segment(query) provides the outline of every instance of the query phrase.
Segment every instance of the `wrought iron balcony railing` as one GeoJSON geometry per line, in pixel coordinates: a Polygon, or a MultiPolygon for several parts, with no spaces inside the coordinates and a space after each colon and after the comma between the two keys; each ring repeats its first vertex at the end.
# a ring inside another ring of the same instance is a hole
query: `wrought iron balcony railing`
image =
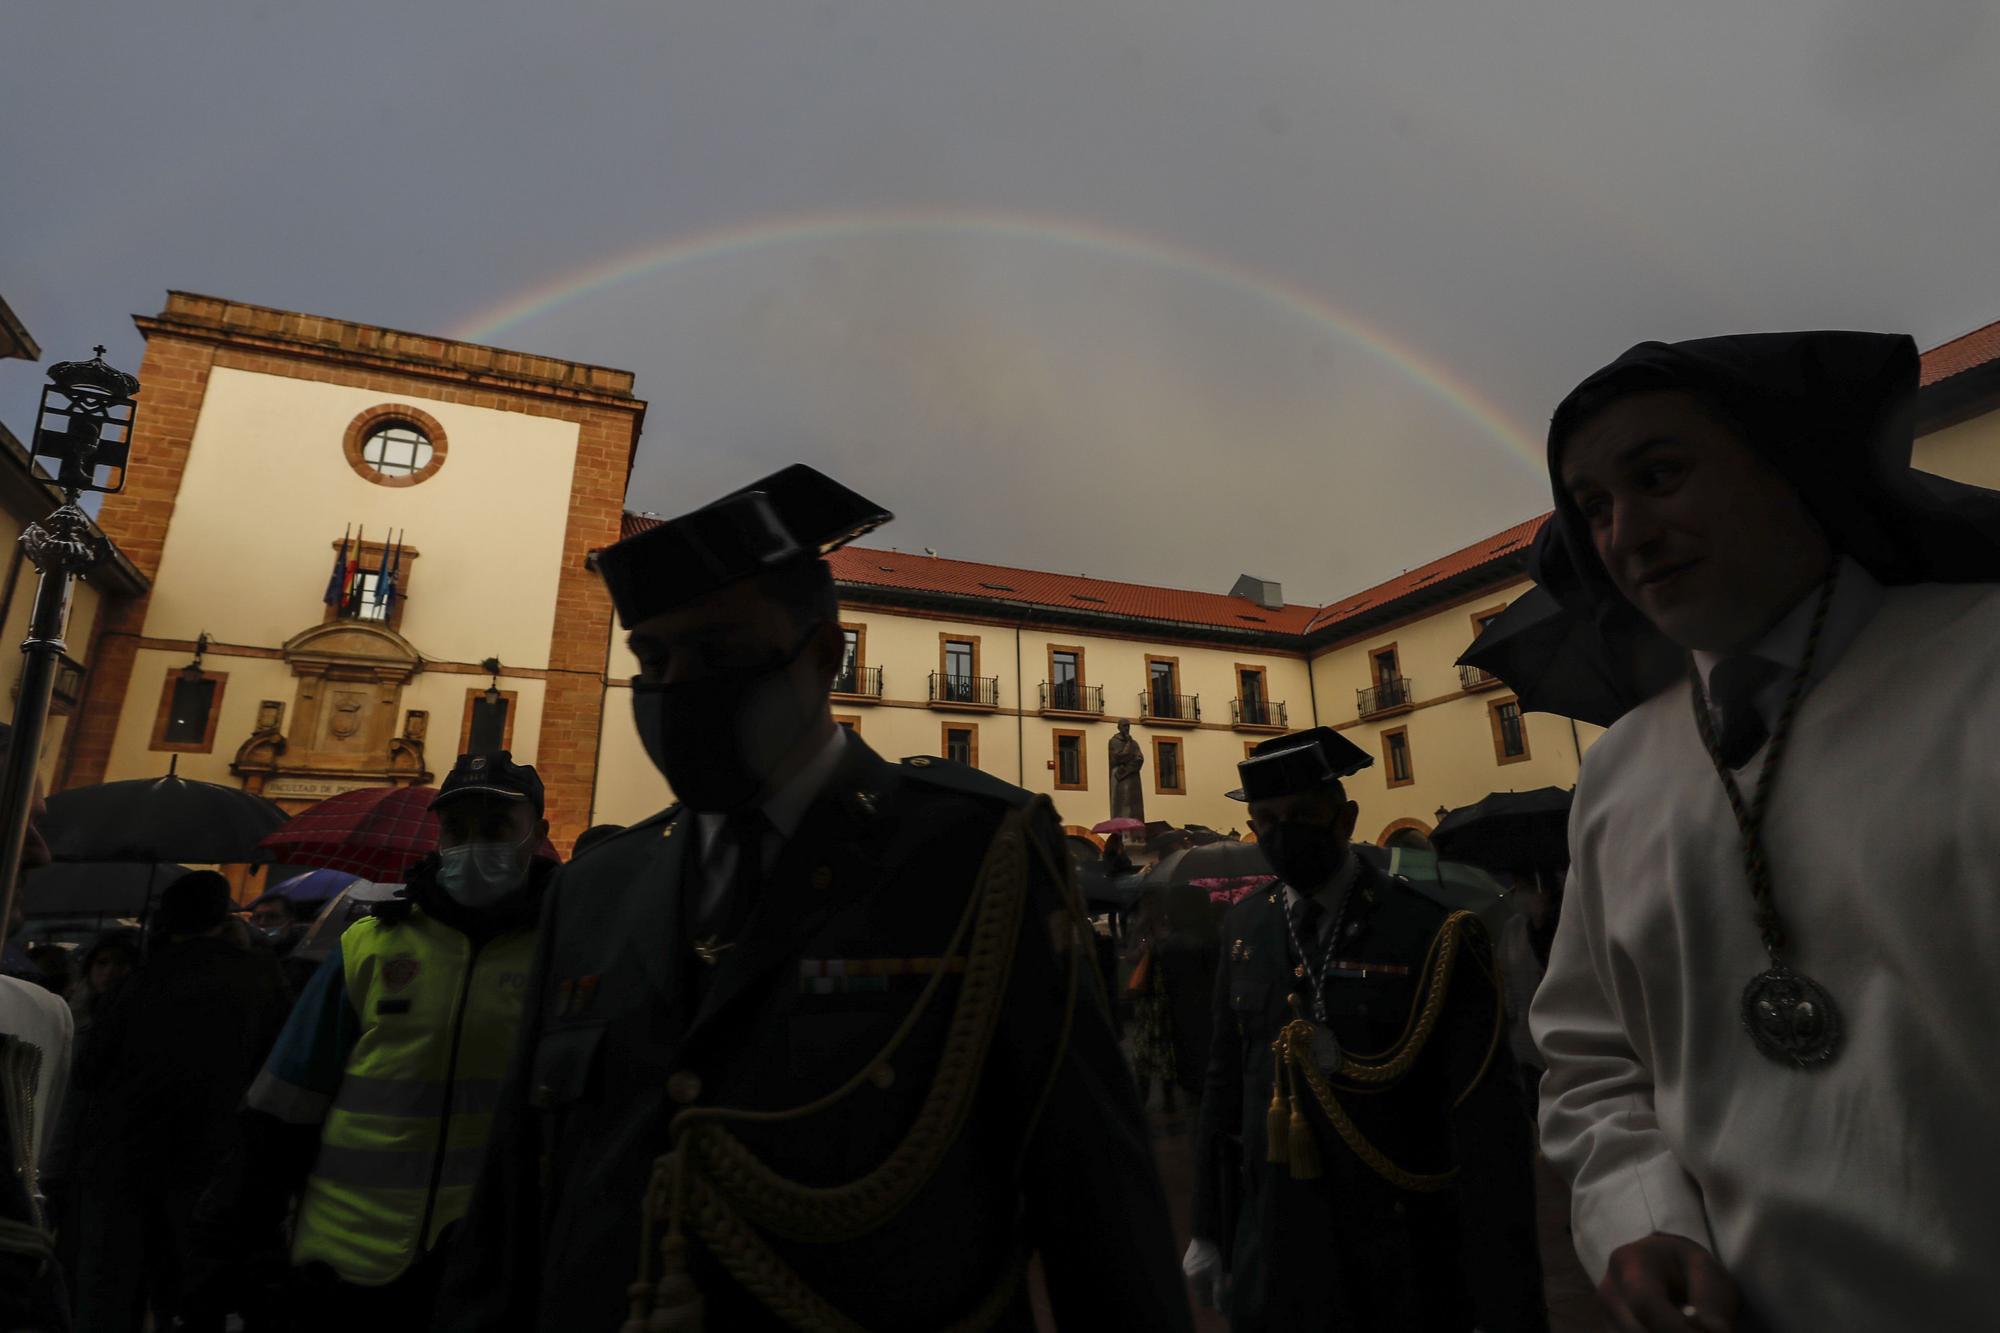
{"type": "Polygon", "coordinates": [[[1375,686],[1357,691],[1358,712],[1365,717],[1408,706],[1414,701],[1409,678],[1398,677],[1379,681],[1375,686]]]}
{"type": "Polygon", "coordinates": [[[881,698],[883,694],[883,676],[881,667],[859,667],[843,672],[834,679],[832,693],[849,697],[881,698]]]}
{"type": "Polygon", "coordinates": [[[1233,701],[1232,712],[1234,725],[1241,727],[1266,727],[1282,729],[1288,726],[1287,707],[1284,702],[1273,702],[1256,698],[1246,699],[1239,698],[1233,701]]]}
{"type": "Polygon", "coordinates": [[[1462,665],[1458,668],[1463,690],[1469,691],[1502,685],[1500,678],[1479,667],[1470,665],[1462,665]]]}
{"type": "Polygon", "coordinates": [[[1074,681],[1042,682],[1041,689],[1041,711],[1048,712],[1079,713],[1102,715],[1105,710],[1103,688],[1074,681]]]}
{"type": "Polygon", "coordinates": [[[1200,718],[1199,695],[1183,695],[1167,693],[1162,691],[1145,691],[1140,695],[1141,720],[1164,721],[1198,722],[1200,718]]]}
{"type": "Polygon", "coordinates": [[[934,703],[993,708],[998,706],[998,676],[975,676],[932,672],[929,678],[929,700],[934,703]]]}

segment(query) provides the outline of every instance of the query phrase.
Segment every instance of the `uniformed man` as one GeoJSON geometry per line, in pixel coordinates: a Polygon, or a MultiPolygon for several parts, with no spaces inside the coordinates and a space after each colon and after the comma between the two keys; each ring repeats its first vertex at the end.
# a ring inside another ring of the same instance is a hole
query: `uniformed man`
{"type": "Polygon", "coordinates": [[[1109,1024],[1050,804],[966,766],[926,757],[889,764],[833,721],[827,694],[843,660],[834,584],[822,555],[889,518],[882,509],[800,465],[599,554],[598,563],[643,670],[632,690],[638,731],[680,801],[595,848],[557,877],[544,923],[532,1005],[491,1155],[438,1312],[441,1328],[606,1333],[623,1329],[1033,1329],[1024,1265],[1038,1250],[1054,1313],[1063,1328],[1188,1330],[1191,1320],[1143,1122],[1109,1024]]]}
{"type": "Polygon", "coordinates": [[[1202,1295],[1221,1298],[1236,1333],[1290,1333],[1334,1329],[1501,1333],[1547,1329],[1535,1235],[1529,1125],[1515,1097],[1491,952],[1482,927],[1364,861],[1349,844],[1358,811],[1340,781],[1373,763],[1370,757],[1329,727],[1264,741],[1239,767],[1251,827],[1281,883],[1239,902],[1224,919],[1211,1051],[1198,1132],[1194,1237],[1184,1265],[1202,1295]]]}

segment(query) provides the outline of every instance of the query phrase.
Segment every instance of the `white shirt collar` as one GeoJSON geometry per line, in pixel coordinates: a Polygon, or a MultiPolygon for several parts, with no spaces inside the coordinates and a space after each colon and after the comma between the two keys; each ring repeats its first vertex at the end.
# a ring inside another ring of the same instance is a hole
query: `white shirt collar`
{"type": "MultiPolygon", "coordinates": [[[[847,728],[837,725],[824,745],[807,763],[764,802],[761,809],[781,840],[789,840],[839,764],[847,742],[847,728]]],[[[703,811],[696,814],[704,861],[711,855],[728,817],[725,812],[703,811]]]]}
{"type": "MultiPolygon", "coordinates": [[[[1809,688],[1825,678],[1872,618],[1884,598],[1883,586],[1850,557],[1840,556],[1834,569],[1835,587],[1808,684],[1809,688]]],[[[1817,587],[1783,616],[1749,651],[1749,655],[1763,658],[1786,668],[1787,675],[1775,681],[1758,696],[1757,705],[1768,726],[1775,726],[1789,687],[1789,674],[1802,663],[1819,592],[1817,587]]],[[[1712,693],[1712,671],[1727,655],[1697,650],[1692,654],[1705,691],[1712,693]]]]}

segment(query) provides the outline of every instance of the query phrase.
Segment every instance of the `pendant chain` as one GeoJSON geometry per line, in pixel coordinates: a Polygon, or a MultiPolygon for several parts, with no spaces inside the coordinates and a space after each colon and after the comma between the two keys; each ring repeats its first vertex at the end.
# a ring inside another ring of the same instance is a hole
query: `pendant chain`
{"type": "Polygon", "coordinates": [[[1747,806],[1737,783],[1721,753],[1699,671],[1690,660],[1696,721],[1701,740],[1719,776],[1741,835],[1744,865],[1756,909],[1755,920],[1765,949],[1774,966],[1781,965],[1781,954],[1789,941],[1774,902],[1771,871],[1761,835],[1773,787],[1808,683],[1835,590],[1837,574],[1824,585],[1812,620],[1801,663],[1793,675],[1778,725],[1771,734],[1764,764],[1759,774],[1753,804],[1747,806]]]}
{"type": "Polygon", "coordinates": [[[1314,967],[1299,934],[1292,905],[1289,900],[1282,900],[1284,917],[1288,933],[1303,973],[1312,986],[1312,1004],[1315,1020],[1326,1022],[1324,985],[1333,955],[1342,938],[1347,912],[1361,868],[1356,865],[1334,913],[1326,942],[1321,951],[1318,966],[1314,967]]]}

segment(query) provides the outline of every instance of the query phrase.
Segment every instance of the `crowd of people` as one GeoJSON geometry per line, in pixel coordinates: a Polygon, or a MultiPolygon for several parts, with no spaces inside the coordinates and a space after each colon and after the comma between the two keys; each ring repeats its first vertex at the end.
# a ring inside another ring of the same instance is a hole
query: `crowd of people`
{"type": "Polygon", "coordinates": [[[890,518],[878,505],[799,465],[602,551],[597,562],[642,669],[632,691],[639,736],[681,803],[633,827],[594,829],[554,863],[539,776],[504,753],[462,755],[436,793],[437,847],[320,961],[295,956],[304,923],[282,896],[237,909],[221,874],[196,870],[165,888],[143,934],[111,930],[78,952],[70,976],[21,950],[0,1000],[1,1107],[16,1165],[0,1222],[0,1303],[14,1328],[499,1330],[1034,1329],[1030,1259],[1059,1328],[1192,1330],[1191,1295],[1241,1332],[1547,1330],[1530,1164],[1538,1147],[1573,1185],[1575,1247],[1618,1330],[1948,1329],[1985,1319],[1995,1155],[1978,1151],[1999,1108],[1978,1017],[1994,1010],[1993,723],[2000,718],[2000,497],[1909,471],[1915,351],[1906,337],[1799,333],[1641,345],[1584,382],[1556,413],[1548,449],[1557,516],[1535,546],[1535,575],[1567,621],[1537,649],[1543,675],[1616,690],[1625,714],[1584,759],[1562,894],[1524,878],[1501,930],[1355,850],[1347,783],[1372,760],[1332,727],[1254,746],[1234,795],[1275,878],[1212,919],[1147,899],[1124,930],[1125,1039],[1051,801],[944,759],[883,760],[834,722],[827,697],[844,650],[826,554],[890,518]],[[1197,1091],[1191,1238],[1177,1244],[1143,1109],[1197,1091]]]}

